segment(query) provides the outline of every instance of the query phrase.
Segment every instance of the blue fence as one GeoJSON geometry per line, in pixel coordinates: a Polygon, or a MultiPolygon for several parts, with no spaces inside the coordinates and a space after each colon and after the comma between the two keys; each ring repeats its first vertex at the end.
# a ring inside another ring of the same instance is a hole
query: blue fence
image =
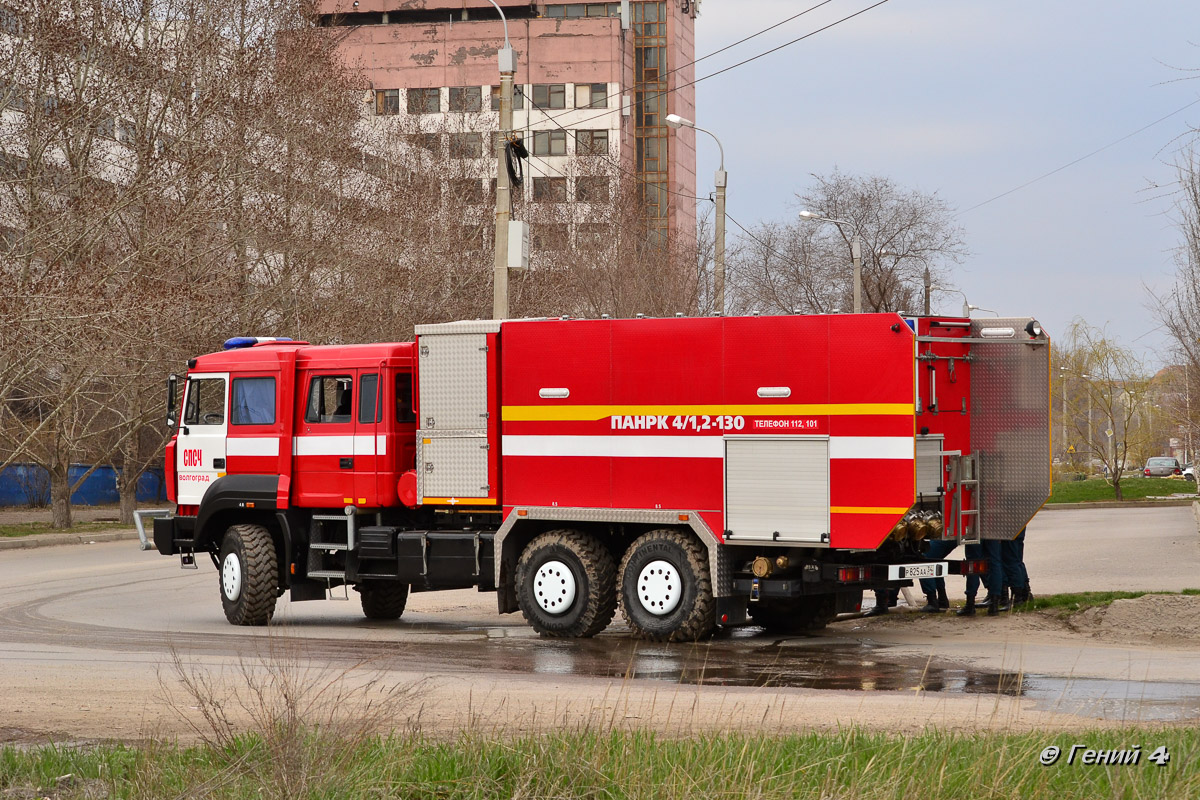
{"type": "MultiPolygon", "coordinates": [[[[43,505],[49,503],[51,482],[48,471],[34,464],[12,464],[0,474],[0,507],[43,505]]],[[[99,467],[72,493],[71,501],[73,505],[89,506],[119,503],[117,484],[118,469],[108,465],[99,467]]],[[[151,470],[142,474],[138,481],[137,498],[139,502],[166,502],[166,495],[162,470],[151,470]]],[[[73,464],[69,468],[69,480],[72,484],[90,469],[90,465],[73,464]]]]}

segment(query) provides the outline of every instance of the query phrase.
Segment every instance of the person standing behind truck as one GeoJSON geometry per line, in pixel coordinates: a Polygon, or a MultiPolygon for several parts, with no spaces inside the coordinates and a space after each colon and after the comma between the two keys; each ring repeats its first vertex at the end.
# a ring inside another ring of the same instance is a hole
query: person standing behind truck
{"type": "MultiPolygon", "coordinates": [[[[1004,567],[1001,555],[1000,541],[992,540],[985,540],[979,543],[965,545],[965,554],[967,559],[972,560],[984,559],[986,563],[986,573],[984,578],[988,592],[987,612],[989,616],[996,616],[1001,612],[1000,601],[1004,583],[1004,567]]],[[[966,578],[966,604],[955,612],[959,616],[974,616],[976,612],[976,598],[981,580],[978,575],[972,574],[966,578]]]]}
{"type": "MultiPolygon", "coordinates": [[[[949,609],[949,602],[944,578],[922,578],[919,583],[928,603],[919,610],[926,613],[940,613],[949,609]]],[[[940,539],[938,540],[928,540],[924,557],[931,561],[939,561],[949,555],[957,546],[957,541],[952,539],[940,539]]]]}
{"type": "Polygon", "coordinates": [[[1012,541],[1001,541],[1001,553],[1006,586],[1011,590],[1011,608],[1026,604],[1032,600],[1028,574],[1023,558],[1024,545],[1026,529],[1022,527],[1021,531],[1012,541]]]}

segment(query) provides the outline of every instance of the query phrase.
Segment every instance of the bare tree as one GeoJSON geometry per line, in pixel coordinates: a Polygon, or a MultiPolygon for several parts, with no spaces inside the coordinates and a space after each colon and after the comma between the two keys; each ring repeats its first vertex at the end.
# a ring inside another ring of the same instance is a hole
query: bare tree
{"type": "Polygon", "coordinates": [[[1149,399],[1153,383],[1143,364],[1130,349],[1123,347],[1100,330],[1081,320],[1072,323],[1057,349],[1059,364],[1064,377],[1070,376],[1074,392],[1068,394],[1065,402],[1068,425],[1073,428],[1075,441],[1081,442],[1080,452],[1090,461],[1100,461],[1113,486],[1118,500],[1122,499],[1121,479],[1124,471],[1146,453],[1157,439],[1157,425],[1149,399]]]}
{"type": "Polygon", "coordinates": [[[740,306],[751,311],[824,313],[852,308],[852,243],[856,235],[862,239],[862,302],[864,311],[917,311],[922,307],[923,275],[928,267],[935,284],[948,285],[948,267],[967,254],[961,232],[944,201],[935,194],[902,188],[884,176],[853,176],[835,170],[830,176],[814,175],[814,186],[796,195],[798,207],[842,224],[795,219],[782,223],[762,223],[739,241],[734,271],[740,306]]]}

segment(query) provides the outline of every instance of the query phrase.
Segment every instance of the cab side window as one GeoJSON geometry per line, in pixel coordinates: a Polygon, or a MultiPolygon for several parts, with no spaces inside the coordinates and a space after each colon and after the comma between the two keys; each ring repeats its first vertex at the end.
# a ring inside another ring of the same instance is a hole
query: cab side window
{"type": "Polygon", "coordinates": [[[187,388],[187,398],[184,419],[184,425],[220,425],[224,423],[225,415],[225,379],[190,379],[187,388]]]}
{"type": "Polygon", "coordinates": [[[397,373],[395,383],[396,421],[400,423],[411,423],[416,421],[416,415],[413,409],[413,377],[411,373],[397,373]]]}
{"type": "Polygon", "coordinates": [[[348,423],[352,421],[353,397],[352,385],[354,380],[349,376],[317,376],[312,378],[306,408],[305,421],[309,423],[348,423]]]}
{"type": "Polygon", "coordinates": [[[276,392],[275,379],[271,377],[252,377],[248,378],[233,378],[232,384],[231,424],[236,425],[271,425],[275,423],[276,406],[276,392]]]}
{"type": "Polygon", "coordinates": [[[358,423],[363,424],[370,424],[382,421],[382,416],[378,401],[378,375],[374,374],[360,376],[359,385],[358,423]]]}

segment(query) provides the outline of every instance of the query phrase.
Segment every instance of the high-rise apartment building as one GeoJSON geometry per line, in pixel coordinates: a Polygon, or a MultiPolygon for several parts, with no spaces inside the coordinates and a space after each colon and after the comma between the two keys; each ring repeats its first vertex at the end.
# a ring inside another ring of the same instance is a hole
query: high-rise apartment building
{"type": "MultiPolygon", "coordinates": [[[[567,3],[498,0],[508,21],[508,34],[518,58],[513,126],[525,134],[534,202],[586,200],[589,190],[569,164],[591,163],[638,182],[644,199],[647,226],[652,231],[693,238],[696,219],[695,130],[669,128],[664,121],[668,112],[695,118],[694,24],[699,0],[567,3]]],[[[496,55],[504,40],[504,26],[489,0],[316,0],[322,23],[339,28],[342,57],[370,81],[372,114],[429,137],[446,137],[450,158],[483,159],[491,157],[491,132],[498,129],[499,78],[496,55]]]]}

